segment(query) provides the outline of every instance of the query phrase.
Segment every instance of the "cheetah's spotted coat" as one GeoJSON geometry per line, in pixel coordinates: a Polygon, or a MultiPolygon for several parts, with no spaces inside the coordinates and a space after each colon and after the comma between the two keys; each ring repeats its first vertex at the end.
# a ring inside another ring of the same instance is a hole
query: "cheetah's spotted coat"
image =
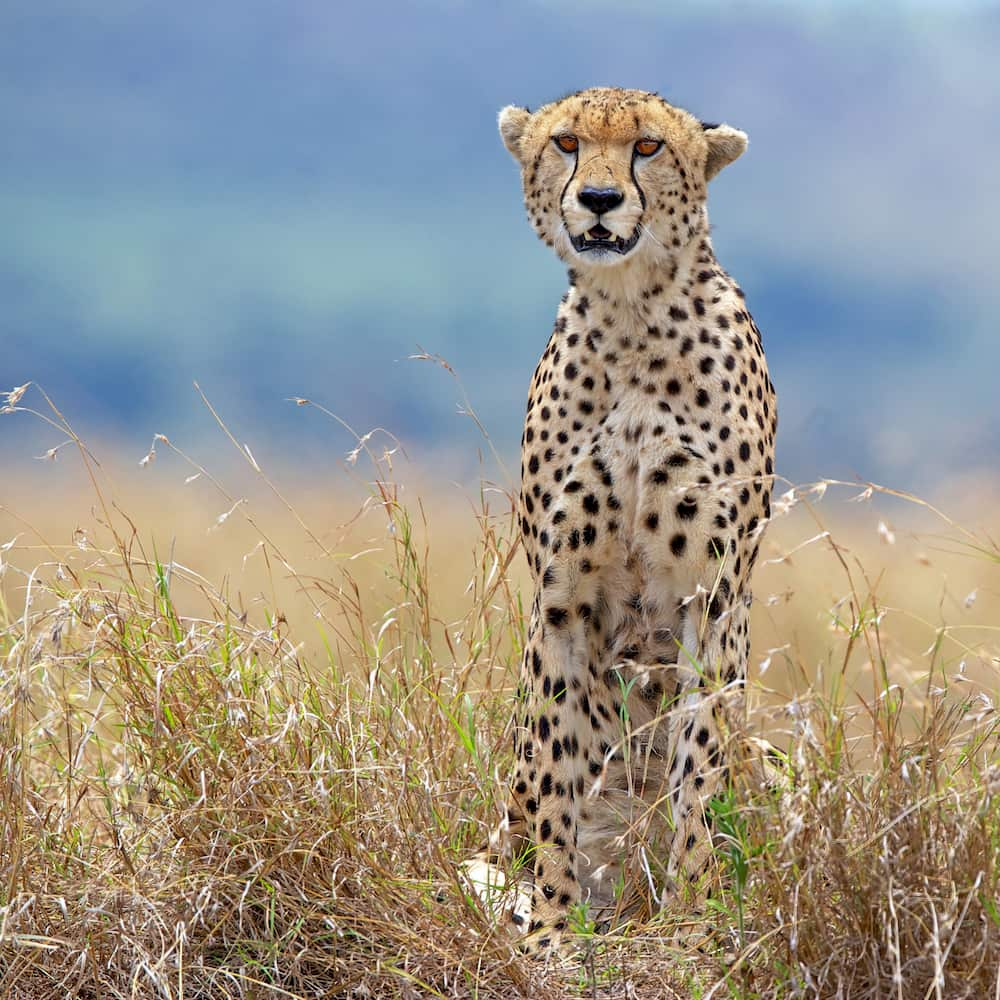
{"type": "Polygon", "coordinates": [[[521,167],[526,207],[537,233],[568,264],[570,285],[531,384],[522,444],[521,530],[536,587],[522,669],[515,729],[516,758],[506,835],[508,847],[529,847],[531,940],[545,948],[566,928],[568,907],[585,898],[597,911],[662,903],[665,888],[700,879],[712,851],[705,806],[726,776],[727,698],[744,680],[749,647],[750,577],[770,507],[776,408],[761,341],[740,289],[714,258],[706,209],[706,182],[744,151],[747,136],[725,125],[706,125],[652,93],[604,88],[585,90],[536,111],[507,106],[499,115],[502,139],[521,167]]]}

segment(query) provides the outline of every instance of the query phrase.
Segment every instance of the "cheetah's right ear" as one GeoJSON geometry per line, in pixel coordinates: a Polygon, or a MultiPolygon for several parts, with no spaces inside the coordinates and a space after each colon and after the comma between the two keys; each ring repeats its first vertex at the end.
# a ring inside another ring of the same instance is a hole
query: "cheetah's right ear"
{"type": "Polygon", "coordinates": [[[531,116],[527,109],[513,105],[508,105],[501,110],[498,117],[499,130],[505,146],[518,162],[521,162],[521,151],[520,144],[526,126],[531,116]]]}

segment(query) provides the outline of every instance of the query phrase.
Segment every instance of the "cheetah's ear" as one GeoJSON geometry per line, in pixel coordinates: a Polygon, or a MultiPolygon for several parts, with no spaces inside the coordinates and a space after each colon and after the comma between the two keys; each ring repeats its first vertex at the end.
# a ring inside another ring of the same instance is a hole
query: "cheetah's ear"
{"type": "Polygon", "coordinates": [[[708,145],[708,154],[705,170],[706,180],[710,180],[726,166],[735,160],[747,149],[748,137],[746,133],[727,125],[701,122],[708,145]]]}
{"type": "Polygon", "coordinates": [[[531,116],[527,109],[513,105],[508,105],[501,110],[498,117],[499,130],[505,146],[518,162],[521,162],[521,152],[520,143],[527,123],[531,116]]]}

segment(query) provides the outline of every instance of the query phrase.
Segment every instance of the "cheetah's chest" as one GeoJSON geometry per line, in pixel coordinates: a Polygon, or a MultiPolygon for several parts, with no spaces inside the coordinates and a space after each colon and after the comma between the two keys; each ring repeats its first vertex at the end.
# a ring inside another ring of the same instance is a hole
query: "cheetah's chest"
{"type": "MultiPolygon", "coordinates": [[[[603,425],[597,441],[597,448],[608,469],[613,488],[621,504],[621,536],[630,552],[642,557],[652,545],[657,548],[657,538],[680,522],[689,522],[698,519],[696,494],[707,495],[712,489],[714,477],[706,460],[711,442],[706,434],[687,421],[678,425],[672,413],[664,411],[662,399],[637,393],[628,393],[621,397],[603,425]]],[[[676,552],[672,563],[683,562],[684,552],[676,552]]]]}
{"type": "Polygon", "coordinates": [[[618,644],[626,654],[637,643],[654,661],[662,652],[663,639],[678,628],[678,610],[685,597],[694,592],[706,574],[707,550],[697,540],[705,535],[704,523],[711,505],[711,486],[703,458],[708,443],[697,429],[682,438],[675,423],[667,420],[656,399],[637,392],[622,396],[604,424],[596,442],[595,455],[605,468],[611,505],[619,504],[614,543],[606,546],[603,573],[612,621],[631,637],[618,644]]]}

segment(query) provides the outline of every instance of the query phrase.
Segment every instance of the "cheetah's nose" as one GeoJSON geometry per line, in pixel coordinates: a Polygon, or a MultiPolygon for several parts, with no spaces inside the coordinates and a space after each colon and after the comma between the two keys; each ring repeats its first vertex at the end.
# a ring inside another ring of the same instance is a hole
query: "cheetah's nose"
{"type": "Polygon", "coordinates": [[[623,202],[624,198],[623,193],[614,188],[605,188],[599,189],[587,186],[578,193],[578,200],[587,208],[599,215],[610,211],[623,202]]]}

